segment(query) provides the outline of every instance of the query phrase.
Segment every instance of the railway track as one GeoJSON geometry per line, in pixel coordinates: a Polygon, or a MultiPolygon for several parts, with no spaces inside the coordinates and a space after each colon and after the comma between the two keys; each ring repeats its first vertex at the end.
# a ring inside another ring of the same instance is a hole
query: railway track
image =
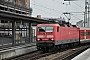
{"type": "Polygon", "coordinates": [[[51,52],[47,53],[44,53],[40,51],[36,51],[32,53],[28,53],[28,54],[17,57],[12,58],[8,59],[5,60],[37,60],[35,59],[40,60],[69,60],[83,51],[90,47],[89,45],[85,45],[87,46],[84,46],[73,48],[70,49],[70,48],[60,50],[60,51],[51,52]]]}
{"type": "Polygon", "coordinates": [[[36,56],[42,52],[39,51],[36,51],[26,54],[19,56],[11,58],[5,59],[8,60],[25,60],[31,58],[29,57],[34,57],[36,54],[36,56]]]}
{"type": "Polygon", "coordinates": [[[42,57],[48,56],[55,53],[56,52],[44,53],[46,52],[36,51],[35,52],[26,54],[21,56],[10,58],[4,60],[33,60],[40,59],[42,57]]]}
{"type": "Polygon", "coordinates": [[[77,55],[89,48],[90,48],[89,44],[88,46],[83,46],[70,49],[64,51],[60,51],[54,54],[50,55],[49,56],[38,59],[39,60],[70,60],[77,55]]]}

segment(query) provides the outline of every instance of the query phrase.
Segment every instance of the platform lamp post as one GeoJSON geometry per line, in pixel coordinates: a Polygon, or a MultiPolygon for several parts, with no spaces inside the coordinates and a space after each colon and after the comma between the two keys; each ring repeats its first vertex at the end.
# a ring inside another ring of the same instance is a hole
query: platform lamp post
{"type": "Polygon", "coordinates": [[[85,8],[84,19],[84,27],[88,27],[86,25],[87,22],[89,28],[89,20],[86,18],[89,18],[89,14],[88,9],[89,9],[88,4],[88,0],[85,0],[85,8]]]}
{"type": "Polygon", "coordinates": [[[89,20],[90,16],[90,0],[87,1],[87,0],[86,1],[87,12],[88,18],[87,16],[88,20],[87,18],[88,26],[89,28],[90,26],[89,27],[90,22],[89,20]]]}
{"type": "Polygon", "coordinates": [[[88,25],[90,28],[89,24],[90,26],[90,18],[89,20],[90,16],[90,0],[88,2],[88,19],[89,23],[88,25]]]}

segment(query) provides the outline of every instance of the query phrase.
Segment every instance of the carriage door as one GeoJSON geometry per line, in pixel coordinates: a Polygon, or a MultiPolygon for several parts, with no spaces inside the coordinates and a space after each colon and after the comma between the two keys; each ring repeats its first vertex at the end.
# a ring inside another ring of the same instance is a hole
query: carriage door
{"type": "Polygon", "coordinates": [[[86,30],[86,39],[89,39],[89,30],[86,30]]]}
{"type": "Polygon", "coordinates": [[[80,39],[82,42],[85,38],[84,30],[80,30],[80,39]]]}
{"type": "Polygon", "coordinates": [[[86,30],[84,30],[84,39],[86,39],[86,30]]]}

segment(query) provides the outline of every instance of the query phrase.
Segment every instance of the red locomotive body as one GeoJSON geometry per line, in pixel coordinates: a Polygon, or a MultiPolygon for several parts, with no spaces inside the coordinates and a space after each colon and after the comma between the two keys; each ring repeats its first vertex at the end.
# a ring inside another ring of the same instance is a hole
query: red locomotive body
{"type": "Polygon", "coordinates": [[[70,27],[66,26],[65,28],[65,26],[61,26],[58,24],[38,24],[36,28],[36,36],[37,48],[40,49],[49,48],[53,48],[57,46],[59,47],[60,45],[65,44],[78,43],[79,43],[79,28],[75,27],[70,27]]]}

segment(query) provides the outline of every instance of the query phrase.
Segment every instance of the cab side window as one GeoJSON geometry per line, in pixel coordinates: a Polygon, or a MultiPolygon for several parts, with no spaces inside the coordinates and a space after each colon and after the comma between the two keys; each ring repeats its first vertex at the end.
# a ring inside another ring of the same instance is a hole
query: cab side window
{"type": "Polygon", "coordinates": [[[59,32],[59,27],[57,27],[57,32],[59,32]]]}

